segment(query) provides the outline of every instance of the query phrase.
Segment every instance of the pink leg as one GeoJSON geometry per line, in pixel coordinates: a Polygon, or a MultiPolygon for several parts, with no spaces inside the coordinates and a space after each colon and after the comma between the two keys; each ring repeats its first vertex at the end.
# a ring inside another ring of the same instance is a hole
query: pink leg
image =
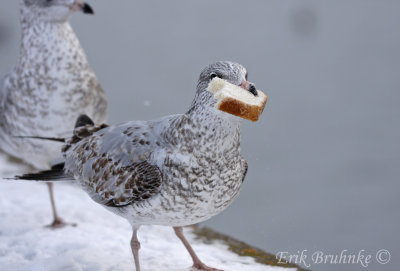
{"type": "Polygon", "coordinates": [[[138,242],[137,234],[138,228],[134,228],[132,237],[131,242],[131,248],[134,259],[136,270],[136,271],[140,271],[139,256],[139,250],[141,246],[139,240],[138,242]]]}
{"type": "Polygon", "coordinates": [[[193,262],[193,270],[204,271],[223,271],[223,270],[212,268],[205,265],[198,257],[189,243],[185,237],[183,233],[183,228],[181,227],[173,227],[175,233],[179,239],[180,239],[192,258],[193,262]]]}
{"type": "Polygon", "coordinates": [[[65,222],[58,216],[55,204],[53,188],[53,183],[47,183],[49,191],[50,198],[53,216],[53,220],[52,224],[48,225],[47,227],[54,229],[62,228],[63,227],[69,225],[74,227],[77,226],[77,225],[73,223],[69,224],[65,222]]]}

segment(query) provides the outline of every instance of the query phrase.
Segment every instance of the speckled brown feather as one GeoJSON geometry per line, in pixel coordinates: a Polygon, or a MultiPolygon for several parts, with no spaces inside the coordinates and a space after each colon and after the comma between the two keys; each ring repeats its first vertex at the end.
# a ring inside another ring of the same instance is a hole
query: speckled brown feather
{"type": "MultiPolygon", "coordinates": [[[[91,195],[94,200],[99,203],[109,207],[122,207],[137,202],[148,199],[159,192],[161,186],[162,178],[161,173],[157,166],[151,165],[147,161],[133,162],[128,165],[122,166],[119,160],[111,153],[99,153],[99,141],[97,136],[101,137],[101,135],[94,135],[98,132],[109,127],[105,124],[100,125],[87,125],[75,128],[73,137],[67,141],[62,150],[65,155],[73,146],[73,152],[77,154],[77,158],[81,161],[80,169],[83,173],[85,165],[90,164],[90,169],[94,174],[85,179],[82,184],[91,195]]],[[[128,129],[125,134],[129,134],[128,129]]]]}
{"type": "Polygon", "coordinates": [[[75,129],[72,137],[66,141],[66,143],[62,148],[62,152],[66,152],[73,145],[77,143],[83,139],[92,135],[96,132],[108,127],[108,125],[106,124],[102,124],[98,125],[87,125],[79,127],[75,129]]]}
{"type": "MultiPolygon", "coordinates": [[[[115,184],[116,188],[122,185],[123,189],[121,193],[115,193],[109,186],[105,192],[98,187],[95,191],[104,197],[102,198],[109,201],[107,203],[103,204],[109,207],[121,207],[137,202],[148,199],[155,195],[160,191],[162,179],[161,173],[157,166],[150,165],[148,162],[144,161],[140,163],[135,163],[130,166],[119,168],[115,165],[110,167],[112,174],[118,174],[118,180],[115,184]]],[[[102,186],[103,189],[106,186],[102,186]]]]}

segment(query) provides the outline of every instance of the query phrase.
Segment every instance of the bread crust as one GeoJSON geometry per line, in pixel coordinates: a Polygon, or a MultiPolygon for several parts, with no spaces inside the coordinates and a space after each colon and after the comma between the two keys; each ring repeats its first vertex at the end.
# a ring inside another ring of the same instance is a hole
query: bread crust
{"type": "Polygon", "coordinates": [[[258,120],[264,109],[268,98],[266,94],[259,90],[257,90],[258,95],[255,96],[247,90],[240,86],[234,85],[230,83],[223,79],[216,77],[209,84],[207,90],[214,94],[217,101],[216,108],[222,111],[254,122],[258,120]]]}
{"type": "Polygon", "coordinates": [[[224,98],[218,105],[217,108],[222,111],[254,122],[258,121],[259,117],[262,113],[265,107],[267,100],[267,95],[266,98],[260,105],[250,105],[243,102],[239,100],[228,97],[224,98]]]}

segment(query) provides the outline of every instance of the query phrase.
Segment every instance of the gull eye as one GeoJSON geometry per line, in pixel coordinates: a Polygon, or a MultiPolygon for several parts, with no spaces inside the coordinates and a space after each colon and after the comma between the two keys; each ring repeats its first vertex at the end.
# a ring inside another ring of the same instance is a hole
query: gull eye
{"type": "Polygon", "coordinates": [[[215,79],[213,78],[217,77],[222,79],[222,76],[217,74],[218,73],[212,72],[210,75],[210,80],[215,79]]]}
{"type": "Polygon", "coordinates": [[[248,73],[247,71],[245,76],[246,82],[248,79],[248,73]]]}

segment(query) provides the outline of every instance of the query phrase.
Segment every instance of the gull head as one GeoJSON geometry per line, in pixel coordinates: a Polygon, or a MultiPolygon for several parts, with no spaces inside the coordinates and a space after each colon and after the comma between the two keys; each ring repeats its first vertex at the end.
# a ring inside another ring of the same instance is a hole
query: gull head
{"type": "Polygon", "coordinates": [[[63,22],[67,21],[73,12],[82,12],[86,14],[94,14],[92,7],[88,4],[82,1],[76,0],[21,0],[22,9],[23,9],[25,17],[29,16],[33,19],[48,22],[63,22]]]}
{"type": "Polygon", "coordinates": [[[197,89],[196,96],[193,102],[192,106],[202,106],[207,105],[215,108],[217,101],[214,96],[208,89],[211,82],[216,79],[226,82],[239,87],[256,96],[257,92],[254,84],[248,81],[248,73],[246,69],[241,65],[237,63],[229,61],[219,61],[209,65],[203,69],[200,75],[197,85],[197,89]]]}
{"type": "Polygon", "coordinates": [[[220,116],[232,118],[236,120],[239,118],[257,122],[264,109],[268,98],[266,94],[256,88],[254,84],[248,81],[248,74],[246,69],[241,65],[237,63],[226,61],[220,61],[208,66],[201,72],[198,83],[196,96],[192,105],[196,112],[206,109],[211,112],[216,112],[220,116]],[[220,111],[225,112],[221,115],[220,111]]]}
{"type": "Polygon", "coordinates": [[[215,78],[219,78],[224,80],[234,85],[240,86],[246,89],[246,90],[254,92],[255,88],[254,84],[247,81],[248,77],[248,73],[246,69],[241,65],[237,63],[228,61],[219,61],[212,64],[203,69],[200,75],[198,82],[198,91],[206,90],[210,82],[215,78]]]}

